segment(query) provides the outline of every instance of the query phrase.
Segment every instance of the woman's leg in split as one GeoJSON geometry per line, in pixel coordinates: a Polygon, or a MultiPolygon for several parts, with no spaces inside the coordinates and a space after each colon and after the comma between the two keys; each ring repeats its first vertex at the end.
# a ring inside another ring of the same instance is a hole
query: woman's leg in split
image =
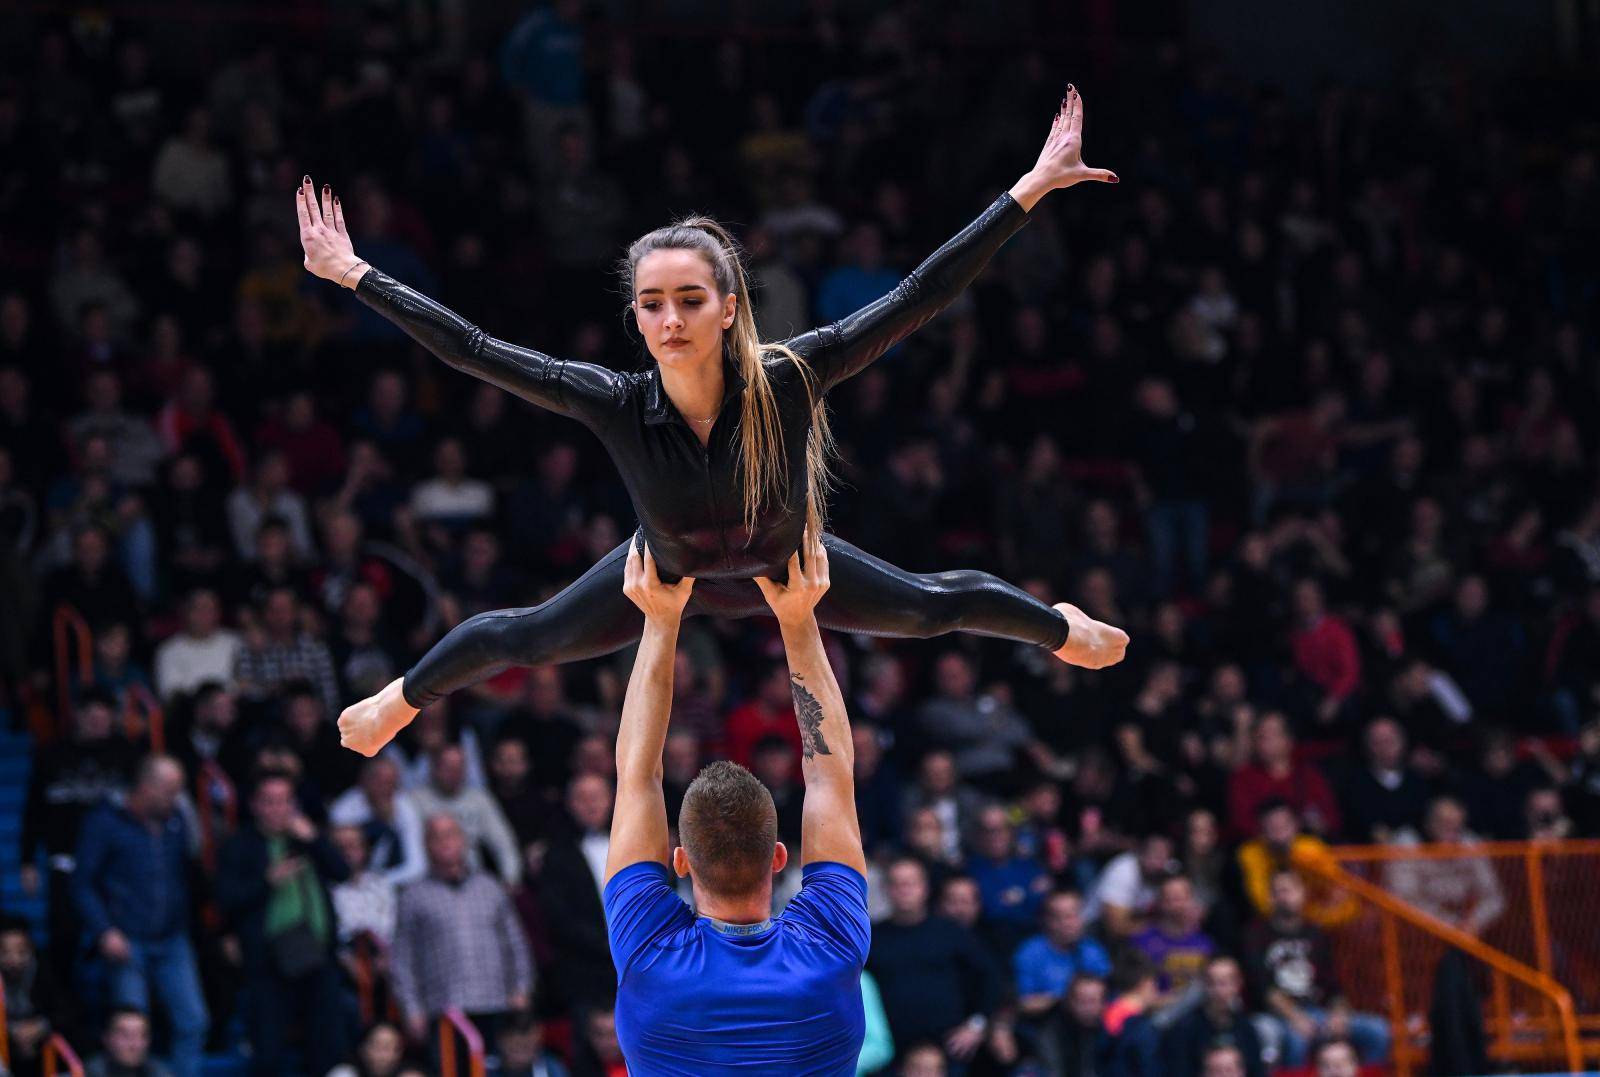
{"type": "Polygon", "coordinates": [[[611,653],[641,638],[643,615],[622,593],[624,566],[631,537],[558,594],[539,606],[487,612],[465,620],[440,639],[413,668],[374,696],[346,708],[339,721],[343,744],[364,755],[373,755],[423,708],[443,696],[491,677],[514,665],[530,666],[581,660],[611,653]]]}

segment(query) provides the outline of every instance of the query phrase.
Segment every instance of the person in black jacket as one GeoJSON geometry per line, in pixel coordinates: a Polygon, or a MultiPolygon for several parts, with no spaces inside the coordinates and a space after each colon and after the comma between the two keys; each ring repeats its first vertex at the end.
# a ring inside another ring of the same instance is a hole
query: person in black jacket
{"type": "Polygon", "coordinates": [[[108,695],[97,691],[84,694],[73,713],[71,735],[46,747],[34,761],[23,811],[20,846],[21,880],[24,890],[34,894],[40,885],[39,854],[42,850],[48,861],[48,925],[50,941],[46,958],[57,982],[72,984],[81,928],[72,896],[75,851],[82,821],[88,810],[125,786],[133,758],[133,748],[113,731],[114,703],[108,695]]]}
{"type": "MultiPolygon", "coordinates": [[[[446,362],[550,410],[581,420],[601,438],[621,470],[646,540],[666,574],[699,580],[688,612],[745,617],[767,613],[753,577],[781,578],[805,527],[822,534],[830,434],[821,397],[862,370],[957,299],[1047,192],[1090,180],[1115,182],[1112,172],[1085,167],[1081,160],[1082,101],[1070,85],[1035,166],[971,224],[927,259],[888,295],[833,323],[770,346],[760,343],[741,261],[731,235],[710,218],[694,217],[646,234],[629,247],[627,282],[636,324],[657,366],[646,373],[617,373],[597,365],[558,359],[491,338],[462,318],[355,256],[339,201],[325,184],[320,198],[308,175],[296,194],[306,269],[347,288],[446,362]]],[[[622,544],[560,595],[539,607],[482,614],[458,625],[404,677],[347,710],[340,724],[350,746],[371,755],[414,717],[417,709],[509,666],[569,661],[610,653],[641,637],[643,617],[620,593],[628,541],[622,544]]],[[[1053,607],[986,573],[966,570],[929,575],[911,574],[827,535],[833,587],[816,612],[824,627],[922,639],[959,630],[1039,645],[1071,664],[1097,668],[1121,661],[1128,636],[1064,602],[1053,607]]]]}
{"type": "Polygon", "coordinates": [[[1168,1028],[1162,1045],[1165,1062],[1164,1072],[1171,1077],[1199,1077],[1207,1050],[1220,1044],[1229,1044],[1237,1048],[1243,1057],[1245,1077],[1266,1077],[1267,1072],[1259,1039],[1243,1004],[1244,977],[1238,961],[1228,955],[1210,958],[1204,970],[1202,1004],[1168,1028]]]}
{"type": "Polygon", "coordinates": [[[327,884],[346,880],[350,870],[336,849],[297,808],[293,782],[280,774],[269,774],[258,779],[251,801],[252,824],[239,830],[222,849],[216,883],[217,900],[240,938],[250,1005],[246,1024],[253,1049],[252,1074],[276,1075],[287,1071],[287,1048],[291,1021],[298,1011],[307,1063],[312,1073],[327,1073],[345,1054],[346,1040],[340,985],[334,953],[337,932],[327,884]]]}
{"type": "Polygon", "coordinates": [[[971,1058],[986,1039],[989,1021],[1002,991],[1001,975],[980,941],[969,931],[953,921],[927,913],[929,892],[926,872],[920,861],[904,856],[889,865],[888,890],[892,913],[889,920],[875,926],[867,967],[878,983],[894,1040],[898,1045],[930,1041],[941,1043],[960,1062],[971,1058]]]}
{"type": "Polygon", "coordinates": [[[564,835],[551,843],[540,876],[541,906],[560,918],[552,938],[555,954],[549,985],[560,1003],[580,1009],[611,1008],[615,998],[617,978],[610,951],[601,894],[601,880],[609,845],[609,827],[615,794],[606,779],[593,774],[580,774],[569,783],[566,805],[572,826],[564,835]]]}

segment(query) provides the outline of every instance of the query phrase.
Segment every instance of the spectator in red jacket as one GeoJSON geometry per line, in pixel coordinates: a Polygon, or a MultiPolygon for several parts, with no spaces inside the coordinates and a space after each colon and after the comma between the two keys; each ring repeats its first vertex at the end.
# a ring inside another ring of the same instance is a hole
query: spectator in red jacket
{"type": "Polygon", "coordinates": [[[1296,583],[1293,596],[1295,626],[1290,637],[1295,669],[1306,680],[1317,699],[1313,712],[1319,724],[1332,724],[1339,718],[1349,700],[1361,686],[1361,663],[1355,636],[1348,624],[1340,617],[1327,611],[1321,585],[1309,577],[1296,583]]]}
{"type": "Polygon", "coordinates": [[[1285,716],[1279,712],[1266,712],[1257,719],[1252,730],[1252,751],[1250,760],[1234,771],[1229,782],[1229,822],[1234,835],[1243,839],[1256,834],[1256,815],[1260,805],[1270,799],[1281,799],[1294,808],[1310,831],[1325,836],[1339,833],[1340,819],[1336,801],[1327,782],[1315,765],[1294,759],[1295,745],[1285,716]]]}
{"type": "Polygon", "coordinates": [[[791,745],[796,756],[800,753],[801,745],[794,715],[792,696],[786,663],[774,661],[764,673],[755,696],[731,712],[727,720],[725,745],[727,757],[747,768],[752,767],[756,746],[762,741],[776,736],[791,745]]]}

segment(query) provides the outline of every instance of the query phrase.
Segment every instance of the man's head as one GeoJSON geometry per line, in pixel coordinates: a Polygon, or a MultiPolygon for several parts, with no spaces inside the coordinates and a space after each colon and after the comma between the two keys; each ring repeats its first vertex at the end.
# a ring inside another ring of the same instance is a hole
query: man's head
{"type": "Polygon", "coordinates": [[[787,849],[777,841],[777,812],[770,792],[749,771],[729,761],[717,761],[702,769],[685,793],[678,824],[681,845],[673,852],[673,865],[679,876],[690,876],[696,889],[722,898],[733,899],[755,896],[771,885],[771,877],[787,864],[787,849]]]}
{"type": "Polygon", "coordinates": [[[1107,999],[1107,985],[1104,979],[1081,973],[1074,978],[1068,988],[1065,1000],[1065,1007],[1073,1022],[1081,1028],[1094,1029],[1100,1026],[1107,999]]]}
{"type": "Polygon", "coordinates": [[[597,1009],[590,1013],[585,1024],[585,1033],[589,1046],[596,1056],[606,1067],[622,1061],[622,1052],[617,1037],[614,1011],[597,1009]]]}
{"type": "Polygon", "coordinates": [[[452,816],[442,813],[430,817],[425,824],[425,846],[430,869],[434,874],[447,879],[459,879],[467,873],[467,844],[459,823],[452,816]]]}
{"type": "Polygon", "coordinates": [[[1163,929],[1170,934],[1186,934],[1197,929],[1201,918],[1201,910],[1194,894],[1193,885],[1188,877],[1174,874],[1163,881],[1158,894],[1157,915],[1163,929]]]}
{"type": "Polygon", "coordinates": [[[514,789],[522,784],[529,776],[531,767],[526,743],[517,737],[505,737],[496,742],[492,750],[489,767],[491,775],[497,786],[503,789],[514,789]]]}
{"type": "Polygon", "coordinates": [[[150,1024],[147,1016],[137,1009],[119,1008],[112,1011],[107,1020],[103,1040],[106,1053],[115,1065],[124,1069],[137,1070],[147,1064],[150,1047],[150,1024]]]}
{"type": "Polygon", "coordinates": [[[216,594],[213,590],[201,588],[190,593],[186,603],[184,612],[185,630],[189,635],[196,637],[208,637],[220,627],[222,616],[222,606],[216,594]]]}
{"type": "Polygon", "coordinates": [[[1451,796],[1439,796],[1430,803],[1425,820],[1424,829],[1430,841],[1447,844],[1460,843],[1466,835],[1466,813],[1460,801],[1451,796]]]}
{"type": "Polygon", "coordinates": [[[150,755],[140,761],[126,802],[133,814],[150,821],[165,820],[174,810],[183,787],[184,773],[181,765],[173,757],[162,755],[150,755]]]}
{"type": "Polygon", "coordinates": [[[1330,1039],[1317,1046],[1313,1055],[1313,1061],[1316,1077],[1357,1077],[1360,1067],[1357,1053],[1348,1039],[1330,1039]]]}
{"type": "Polygon", "coordinates": [[[1014,832],[1006,809],[998,805],[984,808],[979,817],[977,841],[978,852],[984,857],[997,862],[1009,859],[1012,855],[1014,832]]]}
{"type": "Polygon", "coordinates": [[[1266,767],[1287,766],[1292,760],[1293,742],[1285,716],[1278,712],[1266,712],[1257,719],[1252,731],[1252,746],[1256,761],[1266,767]]]}
{"type": "Polygon", "coordinates": [[[542,1029],[536,1018],[529,1012],[518,1012],[510,1015],[500,1026],[497,1037],[502,1071],[508,1074],[523,1074],[531,1072],[542,1051],[542,1029]]]}
{"type": "Polygon", "coordinates": [[[350,825],[343,825],[332,828],[330,835],[331,841],[353,873],[358,874],[365,869],[369,861],[369,849],[365,833],[360,826],[350,825]]]}
{"type": "Polygon", "coordinates": [[[1270,882],[1270,893],[1273,918],[1288,922],[1295,922],[1301,918],[1306,904],[1307,894],[1305,882],[1295,870],[1283,869],[1274,873],[1270,882]]]}
{"type": "Polygon", "coordinates": [[[27,930],[19,924],[12,924],[0,929],[0,975],[13,978],[23,973],[33,961],[35,957],[35,947],[27,930]]]}
{"type": "Polygon", "coordinates": [[[939,693],[946,697],[959,700],[969,698],[976,689],[977,677],[976,671],[971,661],[964,653],[957,651],[949,651],[940,657],[936,666],[935,677],[939,693]]]}
{"type": "Polygon", "coordinates": [[[926,916],[929,888],[926,870],[917,859],[904,857],[893,862],[888,869],[888,895],[893,919],[909,922],[919,922],[926,916]]]}
{"type": "Polygon", "coordinates": [[[1205,1005],[1216,1013],[1232,1012],[1238,1007],[1242,991],[1243,979],[1239,964],[1233,957],[1217,956],[1208,961],[1203,974],[1203,990],[1205,1005]]]}
{"type": "Polygon", "coordinates": [[[395,764],[389,758],[373,758],[363,766],[359,781],[360,787],[370,806],[385,808],[391,804],[399,787],[399,773],[395,764]]]}
{"type": "Polygon", "coordinates": [[[1380,716],[1370,721],[1365,733],[1365,746],[1369,761],[1374,768],[1381,771],[1392,771],[1400,769],[1404,763],[1406,747],[1404,731],[1396,720],[1387,716],[1380,716]]]}
{"type": "Polygon", "coordinates": [[[113,698],[107,693],[92,689],[80,700],[74,714],[73,734],[75,740],[81,743],[91,743],[106,739],[111,735],[115,718],[115,707],[113,698]]]}
{"type": "Polygon", "coordinates": [[[1245,1072],[1243,1056],[1239,1048],[1231,1043],[1213,1045],[1206,1049],[1202,1061],[1202,1077],[1244,1077],[1245,1072]]]}
{"type": "Polygon", "coordinates": [[[948,1066],[944,1053],[937,1045],[929,1043],[920,1043],[907,1048],[902,1057],[899,1073],[902,1077],[945,1077],[948,1073],[948,1066]]]}
{"type": "Polygon", "coordinates": [[[1065,949],[1074,945],[1082,938],[1083,930],[1081,897],[1075,892],[1068,890],[1056,890],[1048,895],[1041,909],[1041,924],[1045,935],[1053,945],[1060,949],[1065,949]]]}
{"type": "Polygon", "coordinates": [[[1153,831],[1142,837],[1138,851],[1138,862],[1142,878],[1147,883],[1155,883],[1164,878],[1173,870],[1174,844],[1170,836],[1163,832],[1153,831]]]}
{"type": "Polygon", "coordinates": [[[981,892],[975,879],[967,875],[952,875],[945,879],[940,888],[938,908],[939,914],[968,928],[975,927],[982,914],[982,901],[981,892]]]}
{"type": "Polygon", "coordinates": [[[296,812],[293,784],[287,777],[276,774],[264,776],[258,781],[251,800],[251,807],[256,824],[263,834],[275,836],[285,833],[296,812]]]}
{"type": "Polygon", "coordinates": [[[754,747],[752,754],[752,768],[760,782],[769,789],[783,789],[795,783],[798,757],[792,745],[781,737],[769,736],[761,739],[754,747]]]}
{"type": "Polygon", "coordinates": [[[566,801],[566,807],[575,825],[583,832],[595,832],[604,830],[611,815],[613,803],[613,788],[608,780],[594,773],[581,773],[572,778],[568,786],[566,801]]]}
{"type": "Polygon", "coordinates": [[[430,760],[430,783],[436,792],[445,797],[455,797],[463,790],[466,780],[466,762],[464,750],[459,744],[446,742],[435,749],[430,760]]]}
{"type": "Polygon", "coordinates": [[[1283,800],[1274,798],[1265,801],[1258,807],[1257,816],[1258,830],[1262,840],[1271,848],[1281,853],[1288,851],[1299,832],[1299,820],[1292,806],[1283,800]]]}
{"type": "Polygon", "coordinates": [[[922,759],[919,768],[919,780],[924,794],[932,796],[942,796],[948,794],[956,787],[957,775],[952,755],[948,751],[940,750],[929,751],[922,759]]]}

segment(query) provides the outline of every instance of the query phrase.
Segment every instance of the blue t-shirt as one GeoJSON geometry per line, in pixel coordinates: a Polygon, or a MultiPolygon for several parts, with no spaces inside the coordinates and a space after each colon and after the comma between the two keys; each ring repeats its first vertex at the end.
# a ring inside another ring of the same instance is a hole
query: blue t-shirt
{"type": "Polygon", "coordinates": [[[1012,958],[1017,994],[1024,995],[1048,993],[1057,997],[1063,997],[1073,978],[1080,974],[1107,977],[1111,970],[1111,963],[1105,949],[1093,939],[1083,938],[1069,951],[1058,950],[1043,934],[1032,936],[1022,944],[1012,958]]]}
{"type": "Polygon", "coordinates": [[[632,1075],[699,1075],[729,1071],[854,1075],[865,1032],[860,977],[870,946],[866,880],[858,871],[838,863],[814,863],[804,867],[802,890],[768,926],[748,934],[727,933],[697,917],[673,889],[666,866],[644,861],[620,870],[606,886],[603,897],[610,944],[619,984],[615,1015],[617,1036],[632,1075]]]}

